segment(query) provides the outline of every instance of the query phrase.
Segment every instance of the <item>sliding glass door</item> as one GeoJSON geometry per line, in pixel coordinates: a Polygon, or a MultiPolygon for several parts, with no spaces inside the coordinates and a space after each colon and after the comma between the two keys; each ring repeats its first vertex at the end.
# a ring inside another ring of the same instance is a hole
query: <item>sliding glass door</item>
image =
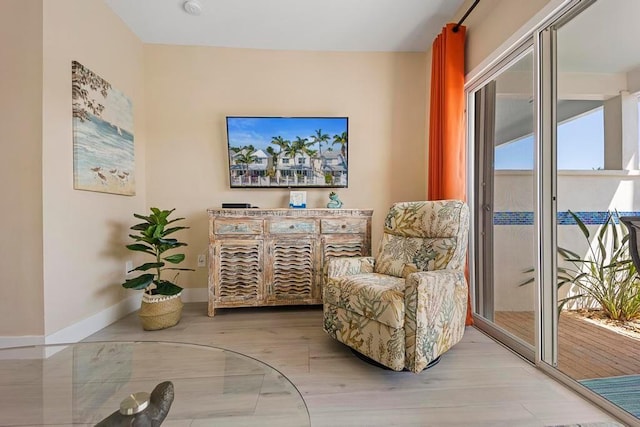
{"type": "Polygon", "coordinates": [[[618,222],[618,216],[640,215],[640,151],[638,98],[640,91],[640,49],[634,41],[640,39],[640,28],[635,21],[640,14],[640,2],[633,0],[570,0],[530,34],[531,38],[514,46],[511,52],[468,86],[468,112],[473,194],[470,200],[474,214],[472,271],[476,325],[572,387],[628,422],[640,416],[640,328],[634,319],[640,312],[631,310],[635,300],[640,302],[640,281],[626,246],[626,229],[618,222]]]}
{"type": "Polygon", "coordinates": [[[533,141],[534,112],[532,103],[533,91],[533,51],[530,45],[522,49],[506,60],[505,67],[473,94],[475,149],[477,154],[475,168],[478,172],[474,194],[475,198],[476,228],[479,232],[476,241],[476,284],[481,287],[476,289],[476,311],[481,317],[479,323],[501,335],[532,360],[535,338],[534,318],[535,296],[533,283],[535,259],[533,218],[534,188],[533,161],[534,148],[533,141]]]}
{"type": "Polygon", "coordinates": [[[640,3],[632,0],[600,0],[561,19],[550,28],[554,32],[556,71],[556,110],[560,112],[564,108],[570,112],[556,117],[555,130],[557,193],[557,247],[558,283],[563,285],[557,287],[558,320],[557,331],[557,367],[559,371],[626,410],[640,417],[640,334],[635,333],[640,283],[623,239],[627,231],[617,216],[636,215],[640,209],[638,169],[638,92],[640,88],[640,59],[635,41],[640,34],[635,18],[640,14],[640,3]]]}

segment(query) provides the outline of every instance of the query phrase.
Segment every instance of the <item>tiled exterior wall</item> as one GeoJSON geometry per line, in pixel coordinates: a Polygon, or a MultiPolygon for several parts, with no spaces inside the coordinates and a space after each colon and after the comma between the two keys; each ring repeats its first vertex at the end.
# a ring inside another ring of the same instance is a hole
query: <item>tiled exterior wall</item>
{"type": "MultiPolygon", "coordinates": [[[[493,206],[494,210],[494,252],[493,257],[495,265],[494,284],[494,306],[496,310],[513,311],[531,311],[535,305],[536,293],[533,286],[517,286],[529,277],[525,272],[536,264],[537,250],[537,238],[534,223],[534,210],[536,195],[535,177],[531,171],[496,171],[493,206]]],[[[588,243],[594,239],[595,230],[603,224],[609,212],[618,212],[620,216],[640,216],[640,171],[558,171],[557,182],[557,244],[584,256],[589,250],[588,243]],[[575,212],[587,226],[591,235],[588,241],[567,211],[575,212]]],[[[624,232],[626,227],[618,225],[618,231],[624,232]]]]}
{"type": "MultiPolygon", "coordinates": [[[[504,211],[504,212],[494,212],[494,225],[533,225],[534,221],[534,217],[533,212],[529,211],[519,212],[512,212],[504,211]]],[[[604,211],[596,211],[584,212],[573,212],[587,225],[599,225],[604,224],[610,212],[604,211]]],[[[557,225],[575,225],[576,223],[572,216],[566,211],[557,213],[557,225]]],[[[640,211],[630,211],[628,212],[617,212],[617,215],[614,212],[614,221],[618,224],[618,216],[640,216],[640,211]]]]}

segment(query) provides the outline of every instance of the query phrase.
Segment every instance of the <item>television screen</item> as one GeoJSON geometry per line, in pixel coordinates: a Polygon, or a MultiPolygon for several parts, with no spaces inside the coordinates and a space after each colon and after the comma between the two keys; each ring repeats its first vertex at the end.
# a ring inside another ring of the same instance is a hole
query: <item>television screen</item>
{"type": "Polygon", "coordinates": [[[347,187],[348,179],[348,117],[244,117],[230,116],[226,118],[229,161],[230,183],[231,188],[324,187],[330,188],[347,187]]]}

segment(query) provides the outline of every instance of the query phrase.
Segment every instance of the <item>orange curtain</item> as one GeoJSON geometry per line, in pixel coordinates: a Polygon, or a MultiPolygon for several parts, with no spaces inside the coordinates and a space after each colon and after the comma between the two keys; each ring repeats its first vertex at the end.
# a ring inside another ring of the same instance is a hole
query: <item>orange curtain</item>
{"type": "MultiPolygon", "coordinates": [[[[433,43],[430,104],[429,151],[428,180],[428,200],[455,199],[466,200],[466,171],[464,77],[464,48],[466,27],[460,26],[457,32],[452,31],[456,24],[452,23],[447,25],[433,43]]],[[[467,306],[466,325],[472,325],[470,297],[467,306]]]]}

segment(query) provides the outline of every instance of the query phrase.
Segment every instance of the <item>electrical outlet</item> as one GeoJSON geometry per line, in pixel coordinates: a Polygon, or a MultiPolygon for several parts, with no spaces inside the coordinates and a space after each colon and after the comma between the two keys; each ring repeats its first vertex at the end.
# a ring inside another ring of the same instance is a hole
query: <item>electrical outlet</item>
{"type": "Polygon", "coordinates": [[[197,266],[200,267],[205,267],[206,265],[206,254],[200,254],[198,255],[197,266]]]}
{"type": "Polygon", "coordinates": [[[125,276],[129,276],[130,273],[129,273],[133,268],[133,264],[131,260],[127,260],[125,264],[125,276]]]}

